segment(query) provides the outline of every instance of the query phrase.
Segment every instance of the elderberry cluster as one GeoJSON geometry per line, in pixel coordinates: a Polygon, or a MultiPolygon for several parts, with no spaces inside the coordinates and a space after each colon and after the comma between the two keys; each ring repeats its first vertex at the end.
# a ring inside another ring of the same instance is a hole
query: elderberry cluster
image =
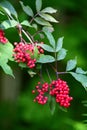
{"type": "Polygon", "coordinates": [[[45,82],[44,84],[41,84],[39,81],[37,87],[36,85],[36,90],[33,90],[32,92],[33,94],[37,92],[38,94],[34,100],[34,102],[38,102],[38,103],[43,105],[44,103],[45,105],[48,99],[48,97],[44,95],[48,92],[48,87],[49,87],[48,83],[45,82]]]}
{"type": "Polygon", "coordinates": [[[0,29],[0,42],[4,44],[7,43],[8,40],[7,39],[4,35],[4,31],[0,29]]]}
{"type": "Polygon", "coordinates": [[[36,98],[35,96],[34,102],[38,102],[40,104],[46,104],[48,100],[48,97],[44,95],[48,95],[47,94],[55,97],[55,101],[61,105],[59,106],[62,106],[66,108],[68,108],[70,106],[70,102],[73,98],[69,96],[69,88],[66,82],[60,79],[52,81],[52,83],[50,84],[47,83],[41,84],[40,81],[36,87],[36,89],[32,91],[33,94],[37,93],[36,98]]]}
{"type": "MultiPolygon", "coordinates": [[[[34,50],[35,44],[25,44],[22,42],[18,43],[14,43],[15,47],[13,51],[14,51],[13,58],[14,56],[15,61],[17,61],[18,63],[22,62],[20,63],[24,63],[30,68],[34,68],[35,67],[36,59],[34,57],[34,50]]],[[[40,48],[38,47],[37,46],[38,52],[38,54],[43,53],[44,53],[43,48],[42,50],[40,46],[40,48]]]]}
{"type": "Polygon", "coordinates": [[[56,102],[60,104],[60,106],[66,107],[66,108],[70,106],[70,102],[73,98],[69,96],[69,88],[66,82],[60,79],[52,81],[52,83],[50,85],[50,95],[55,96],[56,102]]]}

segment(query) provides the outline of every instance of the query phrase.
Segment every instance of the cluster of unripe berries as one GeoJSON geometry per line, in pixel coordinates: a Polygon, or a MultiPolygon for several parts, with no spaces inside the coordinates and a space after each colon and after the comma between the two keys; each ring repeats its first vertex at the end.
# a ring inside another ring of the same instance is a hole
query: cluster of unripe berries
{"type": "Polygon", "coordinates": [[[0,29],[0,42],[4,44],[8,42],[7,38],[4,36],[4,31],[0,29]]]}
{"type": "Polygon", "coordinates": [[[52,81],[52,83],[50,84],[47,83],[41,84],[40,81],[36,87],[36,89],[32,91],[33,94],[37,94],[34,100],[34,102],[38,102],[40,104],[46,104],[48,100],[48,99],[47,95],[51,95],[51,96],[55,97],[55,101],[61,105],[59,106],[62,106],[66,108],[68,108],[70,105],[70,101],[74,99],[73,98],[69,96],[69,88],[66,82],[60,79],[52,81]]]}
{"type": "Polygon", "coordinates": [[[41,47],[34,45],[37,43],[33,44],[26,44],[22,42],[18,43],[14,43],[15,47],[13,51],[14,51],[14,52],[13,56],[16,62],[17,61],[19,63],[24,63],[30,68],[34,68],[35,67],[36,59],[34,56],[34,49],[36,46],[38,50],[38,54],[44,53],[44,51],[41,47]]]}

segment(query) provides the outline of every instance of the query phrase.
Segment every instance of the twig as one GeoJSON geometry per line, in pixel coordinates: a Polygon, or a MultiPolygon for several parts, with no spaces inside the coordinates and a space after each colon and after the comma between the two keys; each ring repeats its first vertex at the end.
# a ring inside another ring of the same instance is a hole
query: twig
{"type": "Polygon", "coordinates": [[[48,69],[46,67],[47,74],[50,80],[51,83],[52,80],[49,73],[48,69]]]}
{"type": "Polygon", "coordinates": [[[34,19],[39,13],[39,12],[35,14],[30,21],[30,25],[32,23],[34,19]]]}
{"type": "Polygon", "coordinates": [[[34,37],[40,33],[41,32],[43,32],[43,30],[40,30],[36,32],[33,36],[34,37]]]}
{"type": "Polygon", "coordinates": [[[68,74],[70,72],[57,72],[57,74],[68,74]]]}
{"type": "Polygon", "coordinates": [[[32,40],[26,32],[22,29],[22,31],[32,44],[33,44],[33,41],[32,40]]]}

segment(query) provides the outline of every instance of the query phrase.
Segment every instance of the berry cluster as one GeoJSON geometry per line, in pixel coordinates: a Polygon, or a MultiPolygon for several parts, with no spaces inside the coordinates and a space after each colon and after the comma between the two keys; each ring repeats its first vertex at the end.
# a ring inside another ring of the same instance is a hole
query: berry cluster
{"type": "Polygon", "coordinates": [[[52,83],[50,84],[47,83],[41,84],[40,81],[36,87],[36,88],[37,89],[32,91],[33,94],[38,92],[38,93],[35,99],[34,98],[34,102],[38,102],[39,104],[43,104],[47,103],[48,99],[47,95],[45,98],[45,94],[48,93],[50,95],[55,97],[56,102],[60,104],[60,106],[62,106],[66,108],[68,108],[70,106],[70,102],[73,98],[69,96],[69,88],[66,82],[60,79],[52,81],[52,83]]]}
{"type": "Polygon", "coordinates": [[[36,90],[33,90],[32,92],[33,94],[37,92],[38,94],[34,100],[34,102],[38,102],[38,103],[43,105],[44,104],[47,102],[48,98],[48,97],[44,95],[48,92],[48,87],[49,87],[48,83],[45,82],[44,84],[41,84],[39,81],[37,87],[36,85],[36,90]]]}
{"type": "Polygon", "coordinates": [[[4,35],[4,31],[0,29],[0,42],[4,44],[8,42],[6,41],[8,41],[4,35]]]}
{"type": "MultiPolygon", "coordinates": [[[[30,68],[34,68],[35,67],[36,59],[34,57],[34,50],[35,44],[25,44],[22,42],[18,43],[14,43],[15,47],[13,51],[14,51],[14,52],[13,56],[15,60],[19,63],[21,62],[22,63],[26,63],[26,65],[30,68]]],[[[38,54],[42,53],[41,52],[41,48],[38,49],[38,54]]]]}
{"type": "MultiPolygon", "coordinates": [[[[43,54],[44,52],[44,51],[40,46],[39,47],[37,42],[36,42],[33,44],[37,45],[38,51],[39,54],[43,54]]],[[[40,44],[44,44],[42,41],[40,44]]]]}
{"type": "Polygon", "coordinates": [[[70,106],[70,102],[73,98],[69,96],[69,88],[66,82],[60,79],[52,81],[52,83],[50,85],[50,95],[55,96],[56,100],[56,102],[60,104],[60,106],[66,107],[66,108],[70,106]]]}

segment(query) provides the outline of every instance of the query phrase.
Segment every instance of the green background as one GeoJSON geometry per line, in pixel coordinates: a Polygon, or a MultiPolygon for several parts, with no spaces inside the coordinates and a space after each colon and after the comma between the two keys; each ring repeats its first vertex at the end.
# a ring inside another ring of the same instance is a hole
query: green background
{"type": "MultiPolygon", "coordinates": [[[[71,104],[71,106],[68,110],[68,112],[61,111],[57,106],[54,115],[51,115],[49,108],[49,106],[47,105],[42,106],[33,102],[34,97],[31,93],[32,89],[34,88],[37,83],[39,79],[38,75],[31,79],[26,70],[23,70],[18,67],[17,64],[9,63],[12,67],[16,78],[14,79],[9,76],[6,76],[0,68],[0,124],[0,130],[45,130],[43,129],[50,130],[71,130],[85,130],[87,129],[83,122],[87,117],[83,117],[82,114],[87,112],[86,108],[83,106],[82,102],[83,100],[87,100],[87,94],[81,84],[76,81],[69,75],[65,75],[61,76],[62,79],[66,80],[68,84],[70,87],[70,92],[74,99],[71,104]]],[[[53,33],[54,36],[57,41],[58,36],[59,37],[64,36],[64,48],[68,50],[67,56],[66,56],[65,60],[60,62],[58,65],[59,70],[61,70],[65,69],[65,67],[67,60],[72,59],[74,59],[76,55],[77,56],[78,66],[80,66],[85,70],[87,70],[87,53],[86,55],[87,49],[87,4],[86,0],[60,0],[62,1],[56,0],[43,0],[43,8],[49,6],[50,6],[57,9],[57,13],[53,15],[59,22],[60,23],[54,24],[53,23],[55,30],[53,33]]],[[[18,0],[9,0],[13,5],[17,11],[19,15],[19,19],[22,21],[24,19],[28,18],[23,12],[20,5],[18,0]]],[[[6,33],[7,38],[13,43],[15,41],[19,41],[19,38],[17,32],[13,29],[9,29],[5,31],[6,33]]],[[[24,4],[27,5],[31,6],[34,11],[35,11],[35,0],[23,0],[24,4]]],[[[44,77],[47,81],[47,75],[43,72],[44,77]]],[[[3,20],[2,16],[1,18],[0,16],[0,21],[3,20]]],[[[51,72],[52,78],[54,78],[51,72]]]]}

